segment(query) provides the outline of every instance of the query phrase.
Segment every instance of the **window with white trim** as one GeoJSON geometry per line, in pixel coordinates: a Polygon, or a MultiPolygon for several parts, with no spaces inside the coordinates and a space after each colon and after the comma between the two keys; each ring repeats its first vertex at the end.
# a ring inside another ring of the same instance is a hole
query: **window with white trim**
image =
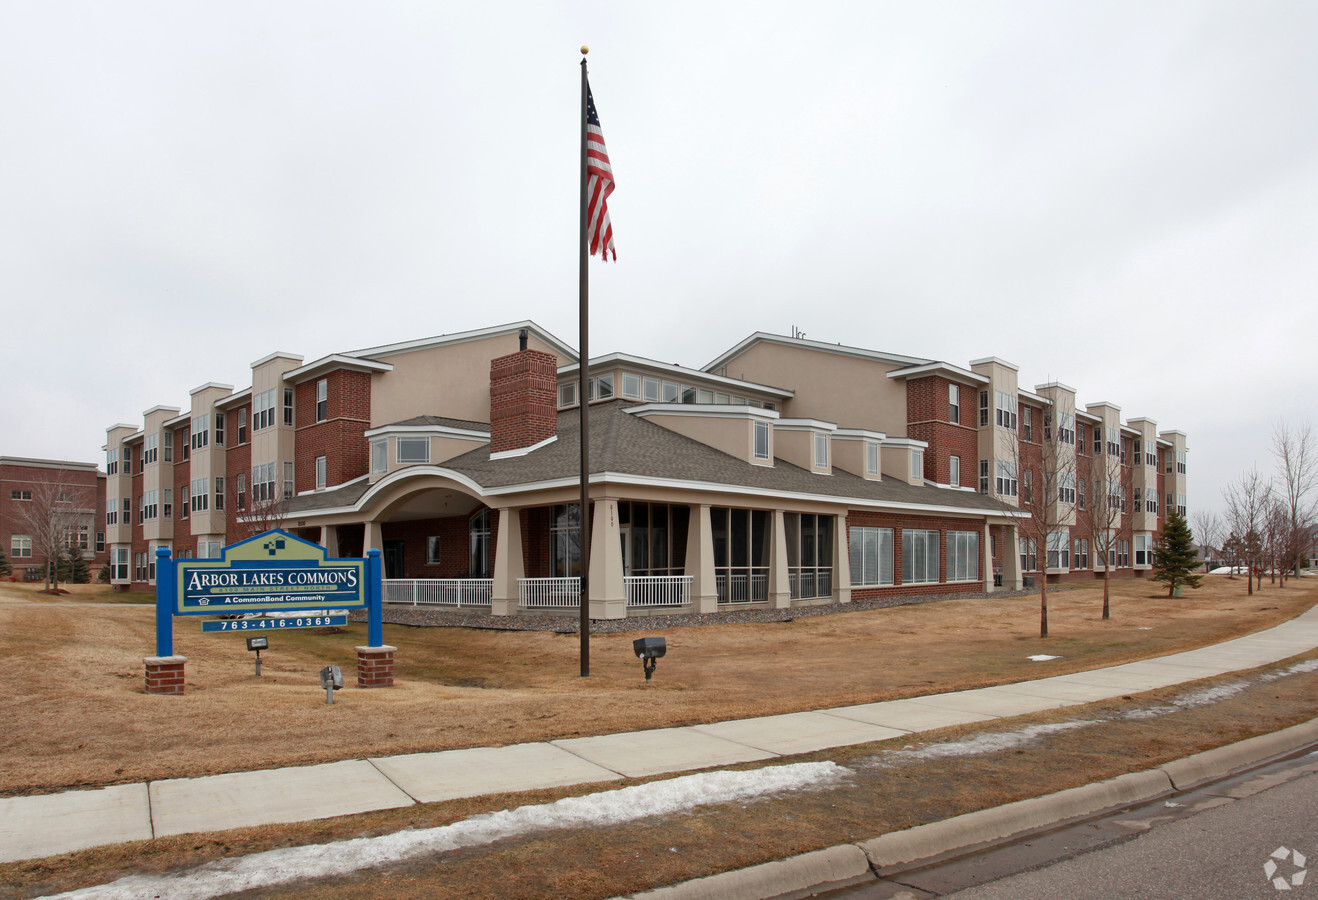
{"type": "Polygon", "coordinates": [[[1074,413],[1062,412],[1058,414],[1058,443],[1070,446],[1076,444],[1075,417],[1074,413]]]}
{"type": "Polygon", "coordinates": [[[1033,470],[1027,467],[1024,471],[1021,486],[1021,491],[1020,495],[1022,502],[1027,504],[1032,502],[1033,489],[1033,470]]]}
{"type": "Polygon", "coordinates": [[[294,389],[286,386],[283,390],[283,421],[285,426],[293,426],[295,421],[294,414],[294,389]]]}
{"type": "MultiPolygon", "coordinates": [[[[1033,407],[1023,406],[1020,411],[1021,419],[1020,421],[1022,440],[1029,442],[1034,441],[1033,424],[1033,407]]],[[[1047,432],[1050,426],[1046,415],[1045,418],[1045,431],[1047,432]]]]}
{"type": "Polygon", "coordinates": [[[275,499],[274,487],[275,477],[275,463],[271,462],[254,466],[252,473],[252,497],[254,502],[269,502],[275,499]]]}
{"type": "Polygon", "coordinates": [[[935,583],[939,582],[939,545],[940,533],[936,530],[903,529],[902,534],[902,584],[935,583]]]}
{"type": "Polygon", "coordinates": [[[491,540],[491,529],[490,510],[485,508],[475,512],[469,519],[469,576],[475,578],[488,578],[491,574],[490,556],[491,540]]]}
{"type": "Polygon", "coordinates": [[[1141,566],[1151,565],[1153,561],[1152,546],[1152,540],[1150,535],[1134,535],[1134,565],[1141,566]]]}
{"type": "Polygon", "coordinates": [[[952,455],[949,459],[949,484],[953,487],[960,487],[960,460],[959,456],[952,455]]]}
{"type": "Polygon", "coordinates": [[[239,445],[247,443],[248,412],[247,407],[242,407],[237,412],[237,441],[239,445]]]}
{"type": "Polygon", "coordinates": [[[252,407],[253,413],[253,431],[260,431],[275,425],[275,411],[276,389],[272,388],[255,395],[254,394],[252,407]]]}
{"type": "Polygon", "coordinates": [[[247,507],[247,477],[246,473],[240,473],[235,476],[235,501],[237,510],[245,510],[247,507]]]}
{"type": "Polygon", "coordinates": [[[947,532],[947,582],[979,580],[979,536],[978,532],[951,531],[947,532]]]}
{"type": "Polygon", "coordinates": [[[986,495],[990,493],[990,461],[982,458],[979,462],[979,493],[986,495]]]}
{"type": "Polygon", "coordinates": [[[207,511],[209,508],[209,490],[210,486],[208,478],[192,479],[191,486],[191,509],[193,513],[207,511]]]}
{"type": "Polygon", "coordinates": [[[107,449],[106,454],[107,461],[106,468],[107,475],[112,476],[117,474],[118,470],[119,452],[115,449],[107,449]]]}
{"type": "Polygon", "coordinates": [[[1085,489],[1086,483],[1086,479],[1080,479],[1077,483],[1077,504],[1079,509],[1082,510],[1086,509],[1086,493],[1085,489]]]}
{"type": "Polygon", "coordinates": [[[910,476],[912,481],[919,481],[923,480],[924,474],[924,454],[923,449],[913,448],[910,453],[910,476]]]}
{"type": "Polygon", "coordinates": [[[1058,502],[1068,504],[1076,504],[1076,480],[1075,473],[1070,471],[1063,471],[1058,473],[1058,502]]]}
{"type": "Polygon", "coordinates": [[[1085,538],[1074,540],[1073,568],[1078,569],[1089,569],[1089,540],[1085,538]]]}
{"type": "Polygon", "coordinates": [[[814,432],[814,466],[817,468],[825,468],[829,467],[828,448],[829,437],[827,433],[823,432],[814,432]]]}
{"type": "Polygon", "coordinates": [[[127,525],[131,524],[132,520],[131,511],[131,498],[126,497],[122,499],[122,507],[120,520],[122,524],[127,525]]]}
{"type": "Polygon", "coordinates": [[[996,390],[996,404],[995,421],[998,426],[1012,430],[1016,430],[1018,426],[1018,402],[1017,395],[996,390]]]}
{"type": "Polygon", "coordinates": [[[954,424],[960,424],[960,393],[959,386],[955,384],[949,384],[949,421],[954,424]]]}
{"type": "Polygon", "coordinates": [[[117,524],[118,520],[118,509],[119,507],[118,498],[107,498],[105,524],[108,526],[113,526],[117,524]]]}
{"type": "Polygon", "coordinates": [[[986,389],[979,392],[979,427],[986,427],[989,423],[989,393],[986,389]]]}
{"type": "Polygon", "coordinates": [[[1184,517],[1187,512],[1187,495],[1182,493],[1176,495],[1176,508],[1178,515],[1184,517]]]}
{"type": "Polygon", "coordinates": [[[426,437],[397,437],[395,441],[396,462],[401,465],[406,464],[429,463],[430,459],[430,440],[426,437]]]}
{"type": "Polygon", "coordinates": [[[159,511],[159,493],[158,488],[144,491],[143,500],[141,506],[141,515],[144,520],[154,520],[158,517],[159,511]]]}
{"type": "MultiPolygon", "coordinates": [[[[1150,513],[1157,514],[1159,509],[1158,496],[1155,490],[1150,490],[1146,493],[1145,502],[1145,512],[1150,513]]],[[[1139,505],[1137,496],[1136,501],[1136,509],[1138,510],[1139,505]]]]}
{"type": "Polygon", "coordinates": [[[1048,536],[1047,547],[1047,568],[1052,569],[1070,569],[1070,536],[1067,530],[1052,531],[1048,536]]]}
{"type": "Polygon", "coordinates": [[[441,562],[441,537],[438,535],[429,535],[426,540],[426,565],[439,565],[441,562]]]}
{"type": "Polygon", "coordinates": [[[191,421],[191,431],[190,446],[193,451],[203,449],[209,445],[209,413],[199,416],[193,417],[191,421]]]}
{"type": "Polygon", "coordinates": [[[866,441],[866,474],[876,476],[880,474],[880,444],[876,441],[866,441]]]}
{"type": "Polygon", "coordinates": [[[144,440],[143,461],[144,465],[151,465],[157,463],[158,459],[160,437],[158,433],[153,433],[145,436],[144,440]]]}
{"type": "Polygon", "coordinates": [[[222,446],[225,442],[225,413],[216,411],[215,415],[214,428],[215,439],[214,441],[217,446],[222,446]]]}
{"type": "Polygon", "coordinates": [[[753,424],[753,439],[754,443],[753,452],[755,459],[766,460],[770,459],[770,427],[768,422],[756,420],[753,424]]]}
{"type": "Polygon", "coordinates": [[[293,462],[286,460],[283,464],[283,499],[291,499],[295,494],[295,467],[293,462]]]}
{"type": "Polygon", "coordinates": [[[1009,460],[997,459],[996,464],[996,472],[995,493],[1000,496],[1009,496],[1014,497],[1018,495],[1018,468],[1016,460],[1009,460]]]}
{"type": "Polygon", "coordinates": [[[216,511],[225,509],[225,478],[217,475],[214,479],[214,502],[213,507],[216,511]]]}
{"type": "Polygon", "coordinates": [[[23,534],[11,534],[11,542],[10,555],[12,559],[31,558],[33,543],[31,535],[23,534]]]}
{"type": "Polygon", "coordinates": [[[164,462],[173,462],[173,445],[174,431],[165,431],[163,434],[163,440],[162,457],[164,462]]]}
{"type": "Polygon", "coordinates": [[[558,390],[558,407],[563,408],[577,405],[577,388],[578,386],[576,382],[567,382],[559,385],[558,390]]]}
{"type": "Polygon", "coordinates": [[[648,402],[659,402],[662,395],[661,379],[650,376],[646,376],[642,378],[643,388],[643,399],[648,402]]]}
{"type": "Polygon", "coordinates": [[[1122,450],[1119,433],[1119,429],[1115,427],[1108,427],[1106,430],[1106,453],[1110,456],[1118,456],[1122,455],[1122,450]]]}
{"type": "Polygon", "coordinates": [[[624,372],[622,383],[622,394],[625,398],[634,399],[641,399],[641,380],[638,374],[630,372],[624,372]]]}
{"type": "Polygon", "coordinates": [[[317,490],[324,490],[327,485],[327,457],[322,455],[315,458],[315,485],[317,490]]]}
{"type": "Polygon", "coordinates": [[[1176,463],[1176,470],[1177,474],[1187,474],[1188,458],[1187,451],[1176,451],[1175,455],[1176,463]]]}
{"type": "Polygon", "coordinates": [[[1022,572],[1033,572],[1038,570],[1038,562],[1037,541],[1033,538],[1019,538],[1019,545],[1020,567],[1022,572]]]}
{"type": "Polygon", "coordinates": [[[328,417],[328,379],[319,379],[316,384],[316,422],[322,422],[327,421],[328,417]]]}
{"type": "Polygon", "coordinates": [[[25,489],[16,489],[11,491],[11,500],[30,501],[32,500],[32,494],[31,490],[25,489]]]}
{"type": "Polygon", "coordinates": [[[180,494],[179,507],[181,520],[188,520],[190,516],[190,486],[184,485],[179,488],[180,494]]]}
{"type": "Polygon", "coordinates": [[[178,430],[180,439],[181,451],[181,461],[187,462],[190,458],[190,442],[189,429],[185,427],[178,430]]]}
{"type": "Polygon", "coordinates": [[[894,585],[894,529],[863,526],[854,526],[849,529],[849,562],[852,587],[894,585]]]}
{"type": "Polygon", "coordinates": [[[384,474],[387,470],[388,465],[387,460],[387,438],[381,438],[370,441],[370,456],[371,474],[384,474]]]}

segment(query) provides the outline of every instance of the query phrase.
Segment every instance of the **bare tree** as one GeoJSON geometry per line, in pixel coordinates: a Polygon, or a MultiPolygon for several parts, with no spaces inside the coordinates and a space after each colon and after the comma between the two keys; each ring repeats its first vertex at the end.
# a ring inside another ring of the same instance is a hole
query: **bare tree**
{"type": "Polygon", "coordinates": [[[1271,448],[1277,464],[1277,494],[1286,514],[1287,540],[1284,567],[1298,576],[1300,572],[1304,539],[1318,516],[1318,451],[1309,422],[1292,428],[1283,420],[1274,425],[1271,448]]]}
{"type": "Polygon", "coordinates": [[[33,553],[39,552],[45,559],[46,576],[45,590],[52,593],[59,592],[59,559],[71,548],[79,545],[78,535],[84,527],[89,528],[93,525],[96,514],[96,499],[92,490],[77,481],[76,474],[59,468],[43,478],[32,482],[30,499],[14,504],[16,517],[31,537],[33,553]]]}
{"type": "Polygon", "coordinates": [[[228,517],[227,541],[233,543],[275,529],[282,528],[288,517],[290,498],[276,495],[266,499],[255,499],[244,489],[240,491],[237,478],[229,478],[226,486],[228,517]]]}
{"type": "Polygon", "coordinates": [[[1092,486],[1088,502],[1088,517],[1082,517],[1082,524],[1087,522],[1087,532],[1095,555],[1103,564],[1103,606],[1102,619],[1110,619],[1110,593],[1111,573],[1115,565],[1119,540],[1129,539],[1131,519],[1126,513],[1131,479],[1130,469],[1121,466],[1119,455],[1094,453],[1089,459],[1088,473],[1092,486]]]}
{"type": "Polygon", "coordinates": [[[1261,589],[1261,564],[1263,551],[1263,540],[1262,533],[1266,512],[1269,505],[1270,487],[1255,468],[1251,468],[1223,490],[1227,520],[1233,533],[1241,542],[1241,554],[1246,565],[1250,596],[1254,591],[1254,573],[1258,575],[1261,589]]]}
{"type": "Polygon", "coordinates": [[[1221,518],[1215,513],[1207,510],[1200,510],[1195,513],[1193,519],[1193,530],[1203,556],[1206,570],[1211,567],[1213,554],[1220,549],[1218,545],[1223,537],[1223,526],[1221,518]]]}
{"type": "Polygon", "coordinates": [[[1019,468],[1019,508],[1029,514],[1019,524],[1020,534],[1043,553],[1044,562],[1040,569],[1040,637],[1048,637],[1047,569],[1059,567],[1062,555],[1069,557],[1071,549],[1069,527],[1075,520],[1076,498],[1076,455],[1074,443],[1074,427],[1065,430],[1049,408],[1045,409],[1042,429],[1025,437],[1019,430],[1004,432],[1004,439],[1019,468]]]}

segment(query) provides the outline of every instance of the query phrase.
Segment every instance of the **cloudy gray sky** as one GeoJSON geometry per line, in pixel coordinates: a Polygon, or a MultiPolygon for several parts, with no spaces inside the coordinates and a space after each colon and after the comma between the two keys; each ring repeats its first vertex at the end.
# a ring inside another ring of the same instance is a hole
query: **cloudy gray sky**
{"type": "Polygon", "coordinates": [[[592,351],[620,351],[699,367],[756,329],[965,363],[990,354],[1018,363],[1024,385],[1060,380],[1079,388],[1080,403],[1108,400],[1191,435],[1191,505],[1218,507],[1221,485],[1267,454],[1267,435],[1276,419],[1316,419],[1313,368],[1318,327],[1318,5],[1311,2],[760,2],[638,3],[238,2],[0,0],[0,322],[0,454],[100,460],[105,427],[158,404],[186,406],[188,389],[212,380],[247,386],[250,362],[280,348],[306,357],[529,318],[575,345],[578,45],[589,43],[592,84],[618,185],[610,202],[619,264],[592,266],[592,351]]]}

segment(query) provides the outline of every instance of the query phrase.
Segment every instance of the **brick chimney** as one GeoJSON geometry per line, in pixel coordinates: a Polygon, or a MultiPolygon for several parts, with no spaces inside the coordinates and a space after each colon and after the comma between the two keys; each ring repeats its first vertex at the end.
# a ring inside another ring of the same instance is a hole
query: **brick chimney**
{"type": "Polygon", "coordinates": [[[554,355],[537,350],[523,349],[518,352],[492,360],[490,372],[490,394],[491,454],[531,447],[556,435],[557,405],[557,360],[554,355]]]}

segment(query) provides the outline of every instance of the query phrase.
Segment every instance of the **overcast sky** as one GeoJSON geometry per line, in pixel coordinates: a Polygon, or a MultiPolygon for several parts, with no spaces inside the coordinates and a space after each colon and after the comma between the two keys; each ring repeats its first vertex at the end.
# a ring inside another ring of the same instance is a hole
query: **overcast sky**
{"type": "Polygon", "coordinates": [[[158,404],[187,407],[189,389],[208,381],[250,385],[250,362],[278,349],[314,359],[327,353],[529,319],[576,345],[579,45],[589,44],[592,85],[618,186],[610,201],[619,263],[592,266],[592,355],[621,351],[698,368],[757,329],[964,364],[990,354],[1019,364],[1022,386],[1059,380],[1078,388],[1080,404],[1103,400],[1189,434],[1191,506],[1220,507],[1220,487],[1255,462],[1269,469],[1268,434],[1277,419],[1315,419],[1318,258],[1318,4],[1311,2],[933,2],[697,3],[185,2],[0,0],[0,380],[0,454],[103,461],[104,429],[158,404]]]}

